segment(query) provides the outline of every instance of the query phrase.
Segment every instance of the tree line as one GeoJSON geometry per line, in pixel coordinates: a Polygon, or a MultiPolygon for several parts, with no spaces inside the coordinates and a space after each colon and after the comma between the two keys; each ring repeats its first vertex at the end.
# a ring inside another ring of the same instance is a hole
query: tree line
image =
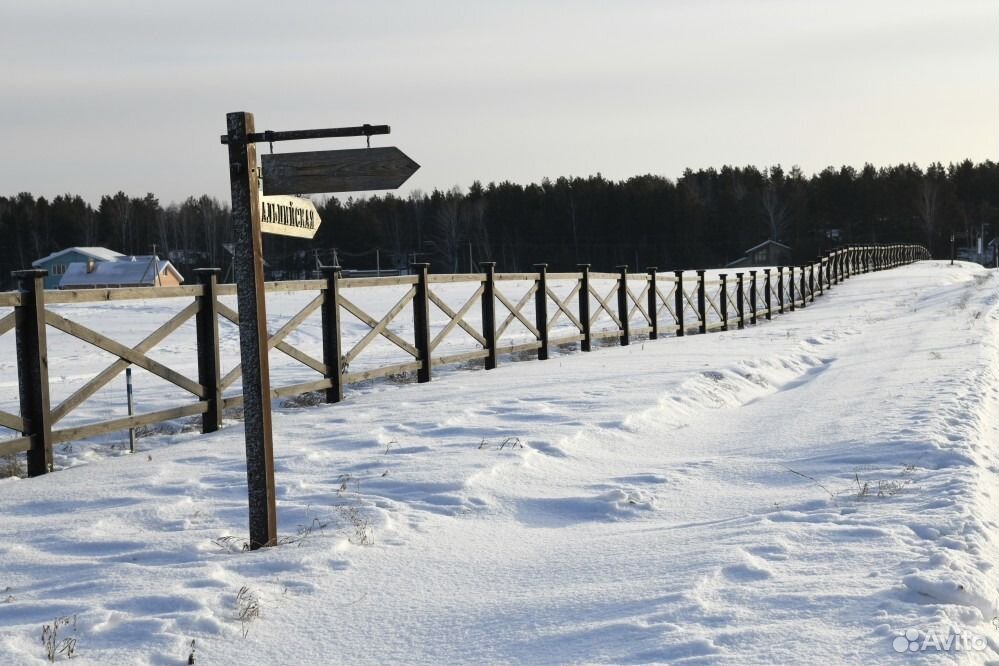
{"type": "MultiPolygon", "coordinates": [[[[317,267],[335,262],[350,269],[404,268],[412,261],[430,261],[433,273],[477,270],[482,261],[496,261],[498,271],[527,271],[535,263],[548,263],[551,270],[566,270],[585,262],[602,271],[626,263],[635,271],[656,265],[662,270],[720,266],[741,257],[747,248],[769,239],[791,246],[795,261],[806,261],[837,245],[873,242],[911,242],[925,244],[936,257],[949,255],[951,234],[964,244],[983,234],[988,241],[999,229],[999,165],[992,161],[976,164],[968,160],[955,164],[874,166],[829,168],[807,177],[800,169],[733,167],[687,170],[676,180],[648,174],[614,182],[601,176],[565,177],[528,184],[474,182],[469,188],[345,199],[325,198],[316,202],[323,223],[313,241],[265,235],[264,252],[270,274],[277,279],[311,276],[317,267]]],[[[0,246],[0,274],[9,288],[9,274],[54,251],[73,246],[103,246],[127,254],[156,254],[169,259],[189,278],[193,267],[220,266],[231,280],[231,230],[228,204],[206,195],[163,206],[152,192],[137,198],[120,192],[102,197],[96,207],[72,193],[49,199],[25,193],[0,198],[0,231],[8,241],[0,246]]]]}

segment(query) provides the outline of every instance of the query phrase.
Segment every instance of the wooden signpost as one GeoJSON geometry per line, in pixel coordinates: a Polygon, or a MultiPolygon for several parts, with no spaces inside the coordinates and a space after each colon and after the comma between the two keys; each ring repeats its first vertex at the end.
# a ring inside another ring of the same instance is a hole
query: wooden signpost
{"type": "MultiPolygon", "coordinates": [[[[248,487],[250,548],[254,549],[277,544],[277,535],[267,331],[261,231],[312,238],[321,221],[310,200],[293,197],[261,196],[256,143],[279,141],[388,134],[391,129],[386,125],[256,133],[252,113],[235,112],[227,114],[227,132],[220,141],[228,146],[234,240],[234,273],[236,278],[244,404],[244,421],[248,487]]],[[[395,189],[420,167],[394,147],[265,156],[264,195],[383,189],[395,189]]]]}

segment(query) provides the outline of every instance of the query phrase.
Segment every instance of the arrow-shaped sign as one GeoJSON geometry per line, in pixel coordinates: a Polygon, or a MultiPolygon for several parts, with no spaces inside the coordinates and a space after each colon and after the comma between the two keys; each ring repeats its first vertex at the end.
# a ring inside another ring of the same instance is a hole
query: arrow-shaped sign
{"type": "Polygon", "coordinates": [[[411,176],[420,166],[396,147],[371,148],[276,154],[266,154],[262,156],[263,191],[265,195],[334,192],[393,189],[397,188],[411,176]]]}

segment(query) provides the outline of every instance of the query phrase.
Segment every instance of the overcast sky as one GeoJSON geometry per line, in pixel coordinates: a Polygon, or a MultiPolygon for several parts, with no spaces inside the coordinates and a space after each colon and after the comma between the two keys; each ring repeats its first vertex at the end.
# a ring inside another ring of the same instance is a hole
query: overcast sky
{"type": "MultiPolygon", "coordinates": [[[[423,166],[400,193],[505,180],[520,182],[600,172],[613,180],[650,172],[676,179],[685,167],[797,164],[809,174],[826,166],[996,159],[999,155],[999,4],[994,0],[703,0],[451,1],[325,0],[269,2],[0,0],[0,195],[76,193],[95,203],[103,193],[156,194],[164,204],[204,192],[228,201],[227,153],[219,141],[228,111],[252,111],[259,131],[369,124],[391,124],[392,135],[374,138],[371,145],[396,145],[423,166]]],[[[363,138],[276,144],[275,152],[363,146],[363,138]]]]}

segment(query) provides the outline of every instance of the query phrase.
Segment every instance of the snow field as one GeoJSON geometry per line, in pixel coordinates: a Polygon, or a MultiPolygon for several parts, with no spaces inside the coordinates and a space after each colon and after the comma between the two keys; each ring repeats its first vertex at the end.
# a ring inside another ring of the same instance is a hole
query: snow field
{"type": "Polygon", "coordinates": [[[370,384],[339,405],[277,409],[274,420],[281,547],[245,554],[246,493],[241,428],[234,422],[208,437],[189,432],[141,439],[137,455],[80,454],[60,453],[60,460],[77,466],[35,480],[0,480],[0,663],[46,664],[39,638],[42,624],[76,613],[79,663],[183,664],[195,639],[198,663],[538,663],[888,663],[893,661],[979,663],[999,658],[996,587],[999,373],[997,278],[979,267],[926,262],[853,278],[807,308],[743,331],[663,340],[475,371],[443,372],[430,385],[370,384]],[[923,633],[966,630],[982,638],[983,650],[897,654],[892,641],[909,628],[923,633]],[[245,585],[259,601],[260,618],[241,624],[235,595],[245,585]]]}

